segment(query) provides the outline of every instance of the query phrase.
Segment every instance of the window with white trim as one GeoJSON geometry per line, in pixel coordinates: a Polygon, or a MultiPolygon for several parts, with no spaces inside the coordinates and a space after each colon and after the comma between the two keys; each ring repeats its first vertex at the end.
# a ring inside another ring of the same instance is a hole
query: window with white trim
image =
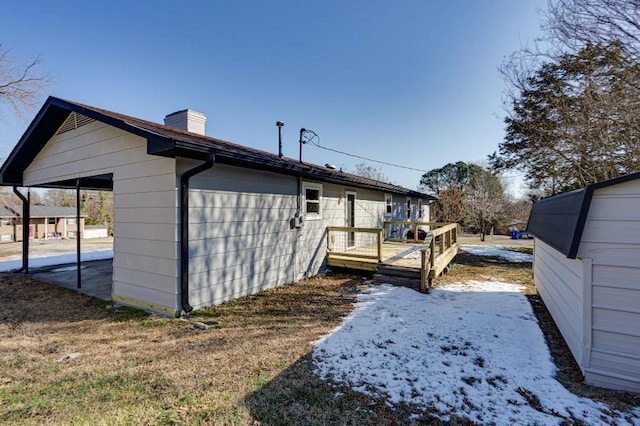
{"type": "Polygon", "coordinates": [[[11,226],[12,222],[10,219],[0,219],[0,226],[11,226]]]}
{"type": "Polygon", "coordinates": [[[385,212],[386,216],[391,216],[393,211],[393,198],[391,194],[385,194],[385,212]]]}
{"type": "Polygon", "coordinates": [[[321,207],[322,195],[322,185],[318,184],[304,183],[303,186],[304,209],[305,219],[308,220],[314,220],[321,219],[322,205],[321,207]]]}
{"type": "Polygon", "coordinates": [[[67,224],[70,225],[76,225],[77,223],[77,219],[75,218],[67,218],[67,224]]]}

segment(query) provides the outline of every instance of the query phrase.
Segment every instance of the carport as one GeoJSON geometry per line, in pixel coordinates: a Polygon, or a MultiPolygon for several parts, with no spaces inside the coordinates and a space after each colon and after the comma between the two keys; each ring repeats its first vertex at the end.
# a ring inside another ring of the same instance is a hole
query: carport
{"type": "MultiPolygon", "coordinates": [[[[67,288],[78,290],[86,294],[106,300],[111,300],[113,271],[112,266],[112,260],[106,261],[82,262],[82,231],[79,225],[76,237],[76,263],[72,267],[68,264],[35,268],[30,269],[29,258],[29,229],[30,215],[30,192],[25,196],[15,185],[12,190],[22,201],[22,210],[23,214],[22,221],[22,267],[14,272],[21,272],[27,274],[32,274],[35,278],[67,288]]],[[[112,191],[113,187],[112,174],[104,174],[71,180],[49,182],[32,186],[41,188],[74,189],[76,196],[76,223],[80,225],[81,211],[81,190],[105,190],[112,191]]]]}

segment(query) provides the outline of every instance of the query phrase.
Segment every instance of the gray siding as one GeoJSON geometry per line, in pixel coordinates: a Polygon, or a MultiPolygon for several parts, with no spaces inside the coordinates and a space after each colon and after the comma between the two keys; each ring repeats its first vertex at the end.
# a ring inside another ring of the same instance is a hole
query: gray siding
{"type": "Polygon", "coordinates": [[[592,307],[593,348],[589,366],[586,370],[586,382],[595,385],[636,391],[640,391],[640,239],[640,181],[636,180],[595,190],[578,254],[581,258],[593,258],[592,307]]]}
{"type": "MultiPolygon", "coordinates": [[[[190,219],[190,280],[190,302],[194,308],[216,304],[243,295],[250,294],[268,288],[296,281],[295,249],[300,239],[300,230],[291,227],[289,222],[296,212],[296,178],[281,175],[222,165],[215,165],[212,169],[195,176],[191,180],[189,221],[190,219]]],[[[180,171],[193,167],[195,163],[179,160],[180,171]]]]}
{"type": "MultiPolygon", "coordinates": [[[[346,226],[346,192],[356,192],[355,220],[358,227],[377,227],[383,224],[385,208],[384,193],[317,182],[308,182],[322,187],[321,211],[320,218],[315,219],[308,215],[300,228],[292,228],[290,221],[295,216],[297,205],[297,179],[289,176],[223,165],[215,165],[212,169],[192,178],[190,194],[190,302],[195,308],[217,304],[236,297],[254,293],[264,289],[291,283],[316,274],[326,260],[326,226],[346,226]]],[[[180,173],[197,163],[179,160],[178,165],[180,173]]]]}
{"type": "Polygon", "coordinates": [[[177,191],[175,183],[175,160],[146,154],[146,140],[99,122],[93,122],[77,129],[52,137],[24,173],[24,184],[28,186],[51,183],[57,181],[113,173],[114,207],[114,223],[113,300],[168,313],[176,312],[177,306],[178,253],[177,248],[177,191]]]}

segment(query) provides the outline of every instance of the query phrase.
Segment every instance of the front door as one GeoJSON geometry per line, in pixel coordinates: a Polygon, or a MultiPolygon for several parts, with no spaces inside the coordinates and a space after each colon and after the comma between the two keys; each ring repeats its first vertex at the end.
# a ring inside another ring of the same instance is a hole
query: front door
{"type": "MultiPolygon", "coordinates": [[[[355,206],[356,194],[352,192],[346,192],[346,227],[355,227],[355,206]]],[[[348,240],[347,247],[355,247],[355,232],[348,232],[348,240]]]]}

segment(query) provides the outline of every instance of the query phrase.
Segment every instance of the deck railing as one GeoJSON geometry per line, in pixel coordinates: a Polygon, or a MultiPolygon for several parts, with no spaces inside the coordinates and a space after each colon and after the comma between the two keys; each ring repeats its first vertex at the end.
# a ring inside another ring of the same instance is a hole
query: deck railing
{"type": "Polygon", "coordinates": [[[395,221],[385,221],[383,225],[384,229],[384,237],[386,241],[395,241],[408,242],[412,241],[416,243],[426,239],[429,232],[444,226],[450,225],[450,223],[436,222],[429,222],[395,221]]]}
{"type": "Polygon", "coordinates": [[[352,258],[356,258],[379,262],[382,261],[383,228],[364,228],[331,226],[327,228],[327,248],[329,256],[346,256],[352,258]]]}
{"type": "Polygon", "coordinates": [[[421,255],[420,270],[420,289],[424,292],[428,291],[431,286],[432,279],[440,275],[449,264],[457,252],[457,224],[433,222],[418,222],[386,221],[382,228],[339,227],[337,226],[327,227],[327,260],[330,265],[376,271],[379,263],[383,263],[383,241],[400,242],[415,244],[421,243],[420,251],[421,255]],[[396,238],[400,230],[402,238],[396,238]]]}

